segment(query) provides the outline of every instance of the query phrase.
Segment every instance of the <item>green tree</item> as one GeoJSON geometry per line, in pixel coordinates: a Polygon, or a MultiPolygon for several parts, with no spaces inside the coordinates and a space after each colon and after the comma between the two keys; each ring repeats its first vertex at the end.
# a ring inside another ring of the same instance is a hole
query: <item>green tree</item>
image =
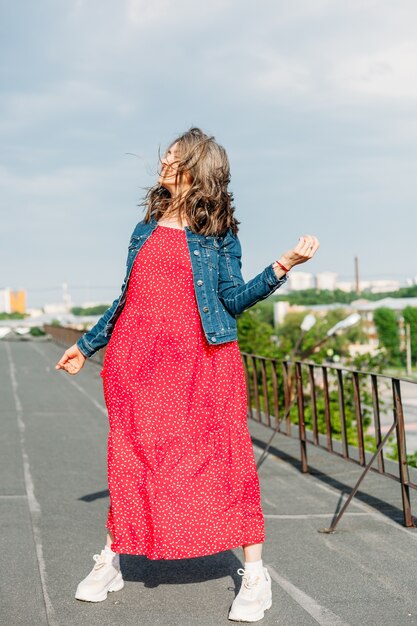
{"type": "Polygon", "coordinates": [[[385,347],[390,364],[395,365],[401,365],[400,339],[398,319],[396,313],[391,309],[384,307],[380,307],[375,309],[373,317],[379,338],[381,344],[385,347]]]}
{"type": "Polygon", "coordinates": [[[24,319],[30,315],[27,313],[21,313],[15,312],[11,313],[1,312],[0,315],[0,320],[7,320],[24,319]]]}
{"type": "Polygon", "coordinates": [[[110,305],[103,304],[85,308],[77,306],[70,308],[73,315],[80,316],[97,315],[101,315],[108,309],[110,305]]]}
{"type": "Polygon", "coordinates": [[[263,310],[258,309],[257,305],[237,316],[237,321],[238,337],[240,350],[243,352],[278,358],[282,358],[282,353],[277,347],[273,340],[274,334],[274,329],[272,325],[264,320],[263,310]]]}
{"type": "Polygon", "coordinates": [[[44,330],[40,327],[36,326],[30,328],[30,335],[35,336],[43,336],[46,334],[44,330]]]}
{"type": "Polygon", "coordinates": [[[417,362],[417,308],[415,307],[407,306],[403,311],[403,316],[405,324],[410,324],[411,351],[412,359],[414,363],[417,362]]]}
{"type": "Polygon", "coordinates": [[[292,304],[304,305],[323,304],[330,304],[335,303],[348,304],[359,297],[355,292],[345,292],[341,290],[329,290],[307,289],[289,293],[283,296],[279,295],[274,298],[276,301],[280,300],[284,300],[288,301],[292,304]]]}
{"type": "Polygon", "coordinates": [[[365,291],[358,294],[355,292],[345,292],[337,289],[333,291],[325,290],[310,289],[297,291],[283,295],[278,294],[271,296],[272,301],[286,300],[293,304],[311,305],[316,304],[324,304],[339,303],[343,304],[350,303],[359,298],[363,298],[372,301],[376,301],[387,297],[396,298],[417,297],[417,284],[409,287],[404,287],[392,292],[378,293],[373,293],[365,291]]]}

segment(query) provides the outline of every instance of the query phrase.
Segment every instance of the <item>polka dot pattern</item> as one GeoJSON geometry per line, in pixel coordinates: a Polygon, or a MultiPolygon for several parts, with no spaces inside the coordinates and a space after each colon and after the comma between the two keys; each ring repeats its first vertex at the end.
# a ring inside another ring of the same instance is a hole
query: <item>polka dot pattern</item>
{"type": "Polygon", "coordinates": [[[110,501],[106,526],[113,534],[112,550],[119,553],[145,555],[150,559],[179,559],[208,555],[251,543],[262,543],[265,539],[264,519],[261,506],[260,487],[246,416],[246,384],[242,359],[237,341],[216,345],[209,344],[204,334],[195,297],[193,276],[185,230],[158,225],[137,253],[130,277],[125,305],[117,320],[107,347],[101,375],[109,420],[108,447],[108,477],[110,501]]]}

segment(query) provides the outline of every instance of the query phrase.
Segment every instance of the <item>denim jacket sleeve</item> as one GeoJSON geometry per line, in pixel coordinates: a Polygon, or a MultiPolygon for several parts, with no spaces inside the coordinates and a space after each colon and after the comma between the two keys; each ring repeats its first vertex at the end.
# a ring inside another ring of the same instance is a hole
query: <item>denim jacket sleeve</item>
{"type": "Polygon", "coordinates": [[[241,313],[261,300],[266,298],[287,281],[287,274],[279,279],[275,273],[271,263],[260,273],[245,283],[241,271],[242,264],[241,259],[242,253],[241,244],[238,236],[233,234],[230,228],[224,238],[219,250],[219,273],[218,296],[221,301],[231,314],[236,315],[241,313]]]}
{"type": "Polygon", "coordinates": [[[115,310],[121,296],[119,295],[94,326],[77,340],[76,344],[84,356],[88,358],[90,357],[109,342],[111,336],[106,336],[104,332],[106,327],[107,322],[110,318],[115,310]]]}

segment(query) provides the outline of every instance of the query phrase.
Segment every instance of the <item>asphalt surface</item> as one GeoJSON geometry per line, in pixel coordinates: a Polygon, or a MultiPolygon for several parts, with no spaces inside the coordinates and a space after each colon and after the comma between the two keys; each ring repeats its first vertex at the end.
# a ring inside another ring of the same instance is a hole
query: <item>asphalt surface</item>
{"type": "MultiPolygon", "coordinates": [[[[0,342],[0,418],[1,422],[0,459],[1,554],[0,623],[5,626],[32,625],[94,626],[215,625],[231,624],[226,615],[242,580],[236,570],[243,565],[243,550],[236,549],[201,558],[154,562],[145,557],[121,555],[121,565],[126,584],[122,591],[111,593],[106,601],[98,603],[80,602],[73,597],[78,582],[88,574],[94,563],[92,556],[103,548],[108,501],[106,457],[108,425],[98,364],[89,361],[76,377],[53,369],[64,349],[52,342],[0,342]]],[[[299,443],[278,433],[266,461],[259,468],[266,533],[262,557],[273,579],[273,605],[259,624],[289,626],[360,626],[417,624],[417,530],[401,526],[401,493],[397,482],[370,472],[333,535],[318,533],[320,528],[329,526],[344,497],[361,473],[357,466],[338,459],[317,448],[309,447],[310,475],[299,472],[299,443]]],[[[249,420],[256,459],[272,433],[269,429],[249,420]]],[[[413,507],[417,513],[417,500],[413,491],[413,507]]]]}

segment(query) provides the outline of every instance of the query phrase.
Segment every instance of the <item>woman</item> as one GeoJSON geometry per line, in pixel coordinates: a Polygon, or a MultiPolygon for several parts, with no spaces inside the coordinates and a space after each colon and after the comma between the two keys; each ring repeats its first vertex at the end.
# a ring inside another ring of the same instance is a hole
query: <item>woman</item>
{"type": "Polygon", "coordinates": [[[227,190],[230,179],[228,159],[224,148],[197,128],[191,128],[172,143],[163,157],[158,183],[149,190],[145,200],[146,214],[133,231],[129,244],[125,279],[120,294],[95,325],[64,353],[56,367],[75,375],[90,356],[107,344],[101,375],[109,418],[108,467],[110,502],[107,519],[107,541],[89,575],[77,585],[76,599],[99,602],[124,586],[119,560],[119,553],[145,555],[151,559],[175,559],[202,556],[242,546],[245,562],[241,589],[232,604],[228,619],[243,621],[259,621],[271,604],[271,579],[261,557],[265,534],[258,477],[246,416],[246,382],[238,344],[236,315],[268,296],[286,281],[289,269],[312,258],[319,245],[316,238],[308,235],[246,284],[241,275],[241,250],[231,193],[227,190]]]}

